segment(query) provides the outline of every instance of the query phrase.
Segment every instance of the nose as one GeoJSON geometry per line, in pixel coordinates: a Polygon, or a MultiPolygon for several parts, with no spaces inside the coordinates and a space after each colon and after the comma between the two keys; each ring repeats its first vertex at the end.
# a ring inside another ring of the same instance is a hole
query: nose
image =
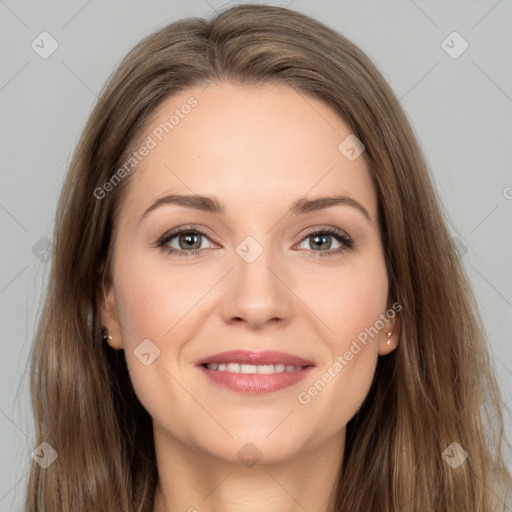
{"type": "Polygon", "coordinates": [[[257,330],[269,323],[280,325],[289,322],[292,316],[293,305],[292,301],[293,294],[286,284],[287,280],[284,273],[270,256],[270,251],[265,251],[254,261],[249,263],[239,256],[235,255],[233,270],[226,276],[225,291],[222,313],[224,321],[228,323],[244,323],[252,329],[257,330]]]}

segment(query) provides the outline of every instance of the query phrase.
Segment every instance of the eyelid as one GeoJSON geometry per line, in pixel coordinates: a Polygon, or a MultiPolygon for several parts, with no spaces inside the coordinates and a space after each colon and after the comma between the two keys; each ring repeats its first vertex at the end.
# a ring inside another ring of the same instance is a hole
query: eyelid
{"type": "Polygon", "coordinates": [[[301,242],[305,238],[312,234],[316,233],[329,232],[336,232],[345,236],[350,239],[353,238],[343,229],[328,225],[315,226],[306,230],[302,235],[301,242]]]}
{"type": "Polygon", "coordinates": [[[206,237],[218,245],[213,239],[215,238],[211,230],[201,225],[193,224],[187,224],[183,225],[177,226],[166,232],[158,239],[157,243],[164,241],[168,242],[169,238],[172,238],[184,232],[195,232],[202,235],[206,237]]]}
{"type": "MultiPolygon", "coordinates": [[[[335,238],[342,239],[337,241],[343,246],[341,248],[325,250],[326,251],[314,251],[310,249],[305,249],[306,252],[313,253],[317,253],[325,256],[338,254],[347,250],[353,249],[355,243],[355,239],[342,229],[334,226],[326,225],[322,226],[314,226],[309,228],[300,235],[300,239],[293,247],[300,245],[312,234],[325,233],[335,238]]],[[[194,249],[189,251],[173,248],[165,248],[170,240],[183,233],[190,232],[204,236],[208,239],[215,245],[221,245],[216,242],[209,229],[201,225],[193,224],[177,226],[168,231],[158,239],[156,246],[167,252],[182,255],[200,253],[208,249],[194,249]]]]}
{"type": "Polygon", "coordinates": [[[305,250],[320,255],[334,255],[348,250],[352,250],[355,246],[355,238],[350,235],[344,230],[335,226],[325,225],[323,226],[315,226],[307,230],[302,234],[299,242],[294,247],[303,243],[308,238],[314,234],[320,234],[324,233],[338,240],[342,247],[337,249],[331,249],[323,251],[319,251],[305,250]]]}

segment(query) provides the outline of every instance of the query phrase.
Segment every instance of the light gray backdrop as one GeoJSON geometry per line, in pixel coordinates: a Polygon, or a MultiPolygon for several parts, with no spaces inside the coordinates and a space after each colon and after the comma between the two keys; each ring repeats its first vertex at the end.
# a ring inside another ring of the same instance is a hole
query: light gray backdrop
{"type": "MultiPolygon", "coordinates": [[[[51,259],[52,222],[59,190],[76,141],[106,79],[128,50],[141,38],[170,21],[189,16],[207,16],[235,2],[208,0],[102,1],[98,0],[42,1],[0,0],[0,139],[2,147],[0,202],[1,257],[0,276],[1,339],[0,357],[0,511],[20,511],[34,442],[28,395],[26,363],[51,259]]],[[[430,163],[435,184],[448,215],[449,224],[474,287],[491,344],[493,362],[502,386],[504,401],[512,405],[512,348],[510,331],[512,314],[512,169],[512,29],[512,0],[446,1],[406,0],[378,1],[288,0],[268,3],[290,7],[310,15],[339,31],[361,47],[379,67],[404,106],[430,163]]],[[[508,437],[512,438],[510,414],[506,414],[508,437]]]]}

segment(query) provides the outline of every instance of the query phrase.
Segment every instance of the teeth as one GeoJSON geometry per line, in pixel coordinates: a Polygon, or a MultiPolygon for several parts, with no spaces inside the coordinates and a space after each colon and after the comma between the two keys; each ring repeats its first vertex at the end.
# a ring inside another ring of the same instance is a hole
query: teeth
{"type": "Polygon", "coordinates": [[[228,363],[227,366],[226,371],[229,372],[240,373],[240,365],[237,363],[228,363]]]}
{"type": "Polygon", "coordinates": [[[302,370],[301,366],[286,365],[282,364],[256,365],[248,364],[228,363],[226,364],[223,363],[219,364],[208,364],[206,369],[214,371],[225,371],[234,373],[251,374],[267,374],[287,372],[294,372],[302,370]]]}

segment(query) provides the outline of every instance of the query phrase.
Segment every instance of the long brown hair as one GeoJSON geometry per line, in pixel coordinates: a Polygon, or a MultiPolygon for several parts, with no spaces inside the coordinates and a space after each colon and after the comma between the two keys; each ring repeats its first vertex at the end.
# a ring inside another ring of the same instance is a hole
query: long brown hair
{"type": "Polygon", "coordinates": [[[124,59],[106,85],[84,129],[62,189],[55,221],[54,254],[45,304],[36,334],[31,362],[31,390],[38,444],[46,441],[58,454],[57,460],[46,469],[33,462],[27,490],[26,508],[32,511],[151,511],[157,476],[151,419],[133,392],[122,350],[116,352],[103,343],[98,311],[104,285],[111,280],[111,260],[118,211],[131,175],[124,178],[101,200],[95,194],[126,161],[159,103],[190,86],[226,79],[236,83],[280,83],[323,100],[338,113],[365,146],[364,156],[377,191],[379,220],[392,298],[403,305],[398,349],[379,359],[371,390],[354,418],[348,423],[344,457],[339,476],[334,507],[337,512],[434,511],[486,512],[506,509],[503,490],[512,489],[512,478],[504,463],[503,405],[474,297],[448,231],[422,155],[407,118],[387,83],[365,54],[344,37],[311,18],[288,9],[261,5],[240,5],[221,12],[211,21],[192,17],[168,25],[141,41],[124,59]],[[456,441],[469,456],[457,469],[446,462],[442,453],[456,441]]]}

